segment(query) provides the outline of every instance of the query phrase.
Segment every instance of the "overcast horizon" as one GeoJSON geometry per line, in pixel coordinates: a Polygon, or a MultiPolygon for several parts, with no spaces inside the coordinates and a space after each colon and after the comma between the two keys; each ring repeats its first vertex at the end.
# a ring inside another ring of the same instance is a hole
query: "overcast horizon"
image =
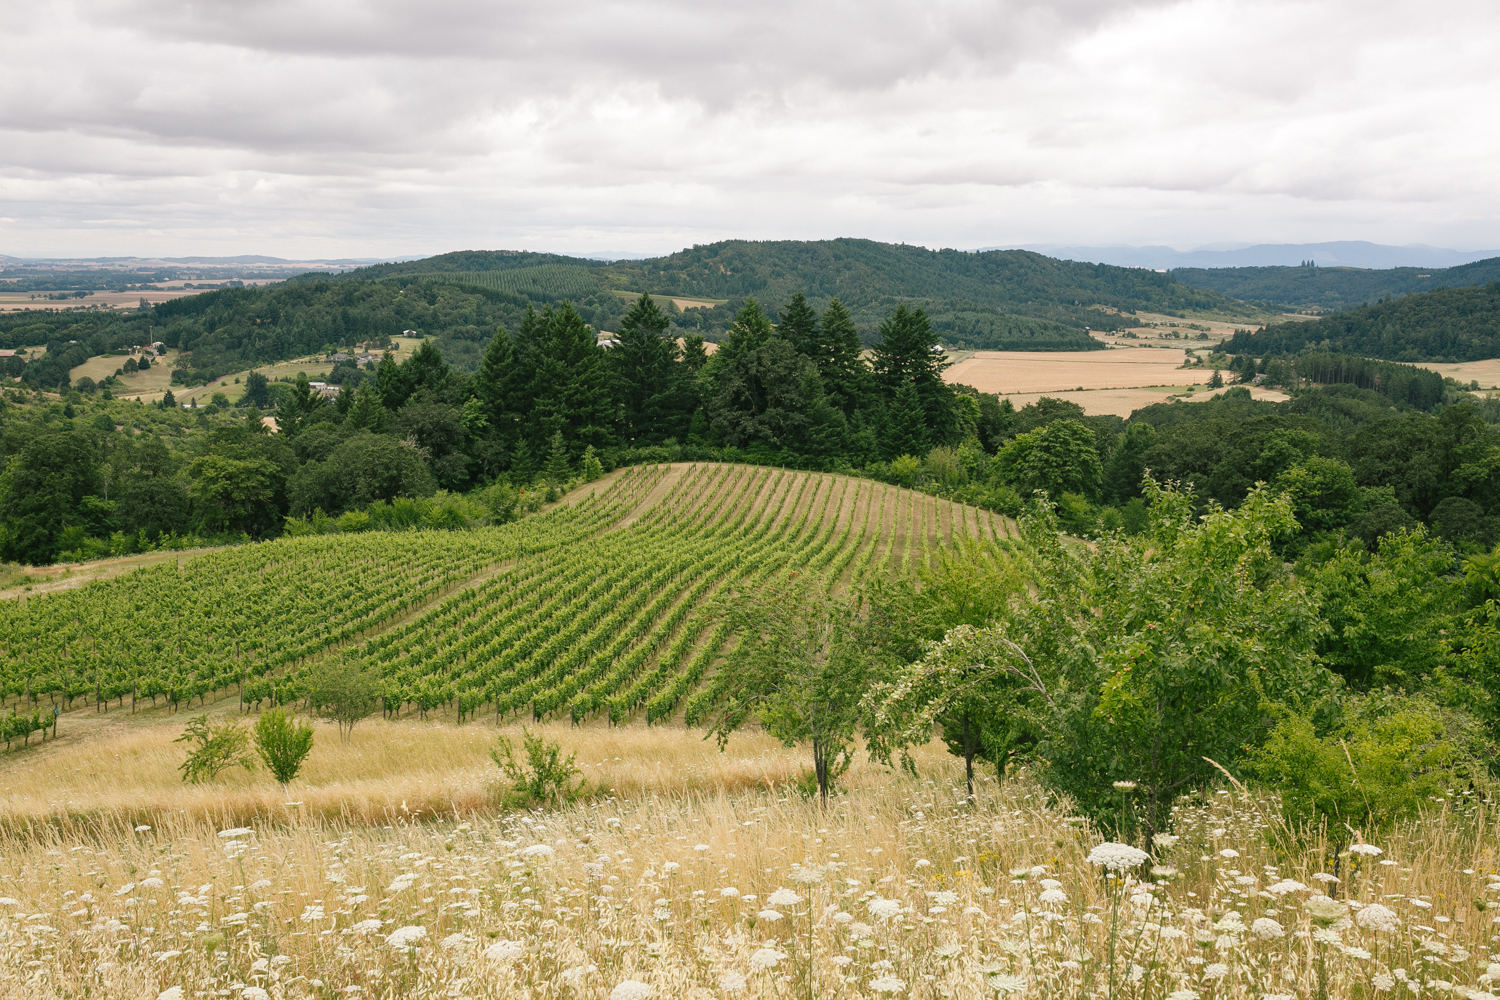
{"type": "Polygon", "coordinates": [[[1482,110],[1500,98],[1500,72],[1491,56],[1500,7],[1469,1],[1437,8],[1403,0],[1042,0],[774,3],[718,9],[672,0],[591,4],[583,13],[540,5],[336,0],[316,6],[280,0],[213,6],[174,0],[83,0],[15,9],[0,84],[0,254],[31,257],[269,255],[295,259],[412,257],[466,248],[660,254],[720,239],[820,239],[850,236],[939,247],[1039,245],[1169,247],[1358,241],[1484,251],[1500,247],[1496,125],[1482,110]]]}

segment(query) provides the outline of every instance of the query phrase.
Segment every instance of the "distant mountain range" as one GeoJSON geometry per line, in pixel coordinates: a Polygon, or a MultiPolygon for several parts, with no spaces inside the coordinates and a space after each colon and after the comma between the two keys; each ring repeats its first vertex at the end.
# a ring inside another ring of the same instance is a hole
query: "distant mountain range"
{"type": "Polygon", "coordinates": [[[1014,247],[985,247],[980,250],[1023,249],[1063,259],[1151,269],[1298,266],[1311,259],[1319,266],[1376,269],[1403,267],[1426,268],[1446,268],[1500,256],[1500,250],[1462,251],[1417,244],[1402,246],[1382,245],[1364,241],[1337,241],[1324,243],[1243,245],[1213,244],[1185,251],[1165,246],[1072,246],[1053,244],[1036,244],[1014,247]]]}

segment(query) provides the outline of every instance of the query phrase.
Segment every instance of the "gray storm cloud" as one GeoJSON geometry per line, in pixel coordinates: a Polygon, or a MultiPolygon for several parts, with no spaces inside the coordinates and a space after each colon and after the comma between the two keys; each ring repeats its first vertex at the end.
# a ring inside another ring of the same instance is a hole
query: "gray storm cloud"
{"type": "Polygon", "coordinates": [[[848,234],[956,246],[1035,241],[1191,242],[1346,238],[1494,245],[1500,204],[1492,167],[1500,146],[1490,115],[1500,84],[1489,50],[1500,16],[1493,4],[1239,0],[757,3],[637,2],[574,4],[103,0],[31,6],[10,19],[8,57],[0,73],[0,253],[271,252],[289,255],[422,253],[466,246],[664,250],[722,236],[814,238],[848,234]]]}

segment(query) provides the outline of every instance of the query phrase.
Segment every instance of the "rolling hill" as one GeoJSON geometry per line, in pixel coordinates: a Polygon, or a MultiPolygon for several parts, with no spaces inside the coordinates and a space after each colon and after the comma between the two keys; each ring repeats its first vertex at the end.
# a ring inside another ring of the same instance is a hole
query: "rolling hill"
{"type": "Polygon", "coordinates": [[[623,294],[639,292],[724,301],[724,306],[691,310],[674,318],[680,327],[701,329],[711,336],[725,328],[738,305],[750,295],[773,309],[801,290],[820,308],[836,295],[851,309],[864,336],[872,341],[881,318],[902,300],[926,308],[936,332],[947,342],[996,349],[1076,350],[1094,347],[1084,329],[1115,329],[1131,321],[1120,314],[1141,310],[1177,314],[1185,310],[1213,310],[1234,316],[1254,312],[1216,292],[1191,287],[1152,271],[1058,260],[1026,251],[960,252],[853,239],[821,241],[728,241],[695,247],[665,257],[611,263],[546,254],[505,251],[467,251],[397,264],[384,264],[349,272],[343,280],[441,275],[450,280],[508,289],[532,287],[578,295],[596,288],[623,294]],[[488,277],[489,272],[507,272],[506,278],[488,277]]]}
{"type": "Polygon", "coordinates": [[[8,651],[0,681],[8,707],[31,713],[38,697],[71,709],[128,699],[184,705],[237,689],[244,704],[296,700],[311,673],[330,656],[358,655],[383,677],[387,710],[396,715],[449,708],[462,719],[483,711],[581,719],[602,714],[614,721],[643,712],[648,721],[707,711],[718,697],[712,669],[730,634],[710,609],[715,597],[797,573],[814,573],[831,586],[880,574],[908,573],[952,538],[995,538],[1008,534],[1008,523],[997,515],[867,480],[749,466],[708,464],[628,468],[587,487],[550,511],[512,524],[469,532],[379,533],[292,538],[227,549],[0,609],[0,644],[8,651]]]}
{"type": "Polygon", "coordinates": [[[1274,267],[1178,268],[1169,272],[1174,279],[1190,285],[1270,308],[1295,310],[1316,309],[1328,311],[1345,310],[1391,298],[1421,292],[1478,285],[1500,280],[1500,258],[1492,258],[1447,268],[1402,267],[1385,269],[1367,269],[1347,267],[1274,267]]]}
{"type": "Polygon", "coordinates": [[[1225,352],[1258,356],[1290,355],[1311,349],[1403,362],[1458,362],[1500,357],[1500,281],[1487,285],[1422,292],[1306,322],[1287,322],[1251,333],[1238,333],[1224,345],[1225,352]]]}

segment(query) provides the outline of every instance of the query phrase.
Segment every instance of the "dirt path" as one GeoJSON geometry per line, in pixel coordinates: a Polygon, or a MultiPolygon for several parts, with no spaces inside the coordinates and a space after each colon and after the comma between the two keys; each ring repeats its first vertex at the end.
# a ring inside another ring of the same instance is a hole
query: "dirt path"
{"type": "Polygon", "coordinates": [[[176,560],[184,560],[214,551],[221,547],[203,547],[183,550],[165,550],[85,563],[65,563],[27,569],[25,573],[30,582],[0,590],[0,600],[21,598],[72,589],[93,581],[114,578],[143,567],[176,560]]]}

